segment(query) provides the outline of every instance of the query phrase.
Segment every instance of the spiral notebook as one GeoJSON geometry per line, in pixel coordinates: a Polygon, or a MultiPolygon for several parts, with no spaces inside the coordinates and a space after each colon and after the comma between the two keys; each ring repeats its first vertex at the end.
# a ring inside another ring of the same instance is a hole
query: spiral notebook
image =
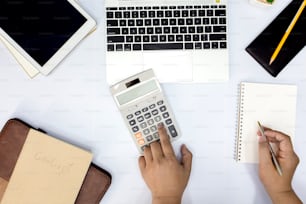
{"type": "Polygon", "coordinates": [[[236,157],[237,162],[246,163],[258,163],[258,145],[257,132],[258,128],[257,121],[260,121],[262,125],[282,132],[288,134],[293,138],[295,129],[296,107],[297,86],[293,85],[270,84],[241,82],[240,87],[240,92],[238,116],[237,146],[236,157]]]}

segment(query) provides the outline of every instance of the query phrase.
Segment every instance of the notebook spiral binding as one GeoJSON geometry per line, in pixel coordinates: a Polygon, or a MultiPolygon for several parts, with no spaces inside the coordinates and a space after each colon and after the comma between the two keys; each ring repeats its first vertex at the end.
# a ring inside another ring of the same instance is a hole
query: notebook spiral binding
{"type": "Polygon", "coordinates": [[[236,143],[237,141],[236,148],[236,161],[238,161],[238,163],[241,159],[241,152],[242,144],[241,146],[242,141],[241,137],[242,137],[243,120],[242,120],[244,116],[243,117],[244,103],[244,95],[245,87],[243,83],[241,83],[239,87],[241,88],[239,90],[240,92],[238,100],[238,117],[237,132],[237,136],[236,143]]]}

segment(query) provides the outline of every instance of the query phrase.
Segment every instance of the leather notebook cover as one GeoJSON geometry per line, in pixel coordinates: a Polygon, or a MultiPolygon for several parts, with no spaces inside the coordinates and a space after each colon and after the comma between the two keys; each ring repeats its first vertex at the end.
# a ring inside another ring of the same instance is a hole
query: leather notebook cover
{"type": "MultiPolygon", "coordinates": [[[[13,119],[7,122],[1,132],[0,137],[0,202],[9,180],[13,172],[14,168],[27,136],[29,131],[31,127],[25,123],[19,120],[13,119]]],[[[75,202],[77,204],[98,204],[106,192],[109,187],[111,183],[111,177],[109,173],[97,166],[93,164],[91,164],[83,182],[82,186],[75,202]]]]}
{"type": "Polygon", "coordinates": [[[264,31],[257,36],[256,39],[247,46],[246,51],[273,76],[276,77],[281,71],[297,54],[306,44],[306,9],[303,10],[303,12],[296,23],[278,55],[274,62],[270,66],[269,64],[271,56],[281,40],[284,34],[291,22],[299,8],[303,0],[294,0],[267,26],[264,31]]]}

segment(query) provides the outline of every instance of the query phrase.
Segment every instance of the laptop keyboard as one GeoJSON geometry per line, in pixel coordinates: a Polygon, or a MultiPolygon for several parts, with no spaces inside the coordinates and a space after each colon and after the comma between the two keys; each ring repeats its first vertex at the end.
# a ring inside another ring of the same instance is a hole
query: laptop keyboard
{"type": "Polygon", "coordinates": [[[192,6],[164,6],[142,7],[106,7],[107,29],[107,51],[131,51],[154,50],[183,50],[206,49],[227,49],[227,31],[226,5],[196,5],[192,6]]]}

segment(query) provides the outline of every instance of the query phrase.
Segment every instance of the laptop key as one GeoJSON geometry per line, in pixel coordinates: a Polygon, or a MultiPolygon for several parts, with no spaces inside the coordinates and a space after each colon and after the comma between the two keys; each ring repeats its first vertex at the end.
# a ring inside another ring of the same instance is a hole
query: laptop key
{"type": "Polygon", "coordinates": [[[143,44],[143,50],[166,50],[179,49],[183,49],[183,43],[159,43],[157,44],[143,44]]]}
{"type": "Polygon", "coordinates": [[[213,32],[226,32],[226,26],[214,26],[213,28],[213,32]]]}
{"type": "Polygon", "coordinates": [[[152,23],[151,19],[145,19],[145,25],[147,26],[151,26],[152,24],[152,23]]]}
{"type": "Polygon", "coordinates": [[[227,48],[227,43],[225,42],[220,42],[220,48],[224,49],[227,48]]]}
{"type": "Polygon", "coordinates": [[[120,20],[120,26],[126,26],[126,20],[120,20]]]}
{"type": "Polygon", "coordinates": [[[166,36],[167,35],[160,35],[160,42],[166,42],[166,38],[167,40],[166,36]]]}
{"type": "Polygon", "coordinates": [[[141,44],[133,44],[133,50],[141,50],[141,44]]]}
{"type": "Polygon", "coordinates": [[[226,24],[226,18],[219,18],[219,24],[226,24]]]}
{"type": "Polygon", "coordinates": [[[193,43],[185,43],[185,49],[193,49],[193,43]]]}
{"type": "Polygon", "coordinates": [[[124,50],[127,51],[131,51],[131,44],[125,44],[124,46],[124,50]]]}
{"type": "Polygon", "coordinates": [[[121,44],[116,44],[116,51],[123,51],[123,45],[121,44]]]}
{"type": "Polygon", "coordinates": [[[202,49],[202,43],[195,43],[195,49],[202,49]]]}
{"type": "Polygon", "coordinates": [[[115,18],[122,18],[122,13],[120,12],[115,12],[115,18]]]}
{"type": "Polygon", "coordinates": [[[222,9],[223,10],[215,10],[215,16],[226,16],[226,10],[222,9]]]}
{"type": "Polygon", "coordinates": [[[107,26],[111,26],[109,27],[114,26],[114,27],[118,26],[118,20],[107,20],[107,26]]]}
{"type": "Polygon", "coordinates": [[[135,26],[135,20],[128,20],[128,26],[135,26]]]}
{"type": "Polygon", "coordinates": [[[124,36],[111,36],[107,37],[107,42],[110,43],[124,42],[124,36]]]}
{"type": "Polygon", "coordinates": [[[129,17],[130,19],[130,12],[128,11],[124,11],[123,14],[124,18],[128,19],[129,17]]]}
{"type": "Polygon", "coordinates": [[[122,28],[122,34],[129,34],[129,29],[127,28],[122,28]]]}
{"type": "Polygon", "coordinates": [[[107,28],[107,34],[110,35],[120,35],[120,28],[107,28]]]}
{"type": "Polygon", "coordinates": [[[114,51],[114,45],[113,44],[109,44],[107,47],[107,50],[110,51],[114,51]]]}
{"type": "Polygon", "coordinates": [[[212,42],[212,49],[217,49],[218,47],[218,42],[212,42]]]}
{"type": "Polygon", "coordinates": [[[211,34],[210,33],[209,38],[211,41],[226,40],[226,34],[211,34]]]}
{"type": "Polygon", "coordinates": [[[153,19],[153,25],[158,26],[160,25],[160,20],[158,19],[153,19]]]}
{"type": "Polygon", "coordinates": [[[113,12],[107,12],[107,16],[106,14],[107,18],[113,18],[114,14],[113,16],[113,12]]]}
{"type": "Polygon", "coordinates": [[[205,42],[204,44],[203,42],[203,48],[206,49],[210,49],[210,43],[209,42],[205,42]]]}
{"type": "Polygon", "coordinates": [[[191,41],[191,35],[185,35],[184,39],[185,37],[185,41],[191,41]]]}

